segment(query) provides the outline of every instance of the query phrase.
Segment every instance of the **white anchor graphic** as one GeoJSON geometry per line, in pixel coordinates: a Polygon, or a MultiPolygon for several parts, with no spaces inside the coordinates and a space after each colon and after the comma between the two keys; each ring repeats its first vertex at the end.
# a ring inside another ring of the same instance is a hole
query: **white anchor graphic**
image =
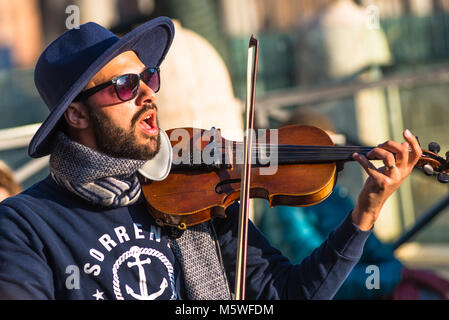
{"type": "Polygon", "coordinates": [[[135,258],[135,262],[128,262],[127,265],[130,268],[137,266],[139,271],[139,278],[140,294],[136,294],[132,288],[125,284],[126,292],[133,297],[138,300],[153,300],[162,295],[165,290],[168,286],[168,281],[164,278],[160,286],[160,291],[148,295],[148,291],[147,287],[145,271],[143,265],[152,263],[150,257],[142,261],[140,258],[139,248],[135,247],[131,248],[131,252],[135,252],[131,256],[135,258]]]}

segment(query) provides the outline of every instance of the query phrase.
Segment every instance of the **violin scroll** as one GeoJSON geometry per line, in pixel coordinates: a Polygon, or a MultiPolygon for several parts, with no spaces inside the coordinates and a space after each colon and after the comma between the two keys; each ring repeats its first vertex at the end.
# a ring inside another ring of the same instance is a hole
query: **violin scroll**
{"type": "Polygon", "coordinates": [[[423,150],[421,157],[416,166],[418,168],[422,169],[425,174],[429,176],[436,175],[439,182],[444,183],[449,183],[449,150],[445,155],[446,159],[438,155],[441,149],[439,144],[435,142],[431,142],[428,146],[428,150],[423,150]]]}

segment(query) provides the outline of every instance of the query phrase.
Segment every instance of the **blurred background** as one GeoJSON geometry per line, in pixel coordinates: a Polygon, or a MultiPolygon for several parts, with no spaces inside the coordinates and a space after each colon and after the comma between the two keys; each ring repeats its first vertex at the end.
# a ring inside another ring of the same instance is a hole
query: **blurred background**
{"type": "MultiPolygon", "coordinates": [[[[159,104],[164,129],[189,124],[209,128],[213,125],[226,129],[238,139],[242,119],[242,105],[245,98],[248,37],[253,33],[260,42],[256,114],[258,128],[276,128],[301,108],[313,109],[328,116],[335,126],[335,131],[345,136],[348,143],[358,145],[376,145],[388,139],[402,141],[402,131],[407,128],[418,136],[424,150],[432,140],[440,144],[443,158],[449,146],[449,0],[140,0],[0,0],[0,146],[0,158],[12,168],[16,178],[25,188],[48,175],[48,158],[30,160],[26,151],[29,140],[48,113],[34,86],[33,69],[42,49],[77,21],[77,12],[71,5],[79,9],[79,22],[95,21],[120,36],[153,17],[164,15],[176,20],[176,49],[162,65],[162,86],[159,104]]],[[[392,245],[432,210],[439,214],[419,232],[395,251],[396,256],[407,265],[431,269],[449,278],[449,229],[448,186],[416,170],[394,197],[389,200],[375,230],[377,237],[392,245]]],[[[354,201],[366,177],[357,163],[347,163],[337,183],[354,201]]],[[[254,218],[257,223],[258,218],[256,209],[254,218]]]]}

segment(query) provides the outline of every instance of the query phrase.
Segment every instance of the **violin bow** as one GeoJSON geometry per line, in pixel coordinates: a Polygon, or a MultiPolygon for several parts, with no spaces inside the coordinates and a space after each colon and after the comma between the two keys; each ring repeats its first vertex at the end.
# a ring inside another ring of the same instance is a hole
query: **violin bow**
{"type": "Polygon", "coordinates": [[[247,246],[249,215],[249,202],[250,190],[251,170],[252,148],[254,128],[254,113],[255,105],[256,83],[258,56],[258,40],[252,35],[249,42],[247,73],[247,82],[244,137],[243,145],[244,157],[244,161],[241,179],[240,204],[238,232],[238,241],[236,265],[235,292],[235,300],[245,300],[246,275],[247,246]]]}

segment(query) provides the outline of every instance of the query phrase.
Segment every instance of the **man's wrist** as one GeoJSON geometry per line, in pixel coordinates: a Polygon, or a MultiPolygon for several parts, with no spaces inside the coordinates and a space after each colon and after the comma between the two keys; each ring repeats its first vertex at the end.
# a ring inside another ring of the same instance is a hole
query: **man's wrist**
{"type": "Polygon", "coordinates": [[[358,226],[360,230],[364,231],[368,231],[372,229],[374,225],[376,219],[375,218],[377,215],[374,213],[363,212],[356,206],[353,210],[351,214],[352,219],[353,223],[358,226]]]}

